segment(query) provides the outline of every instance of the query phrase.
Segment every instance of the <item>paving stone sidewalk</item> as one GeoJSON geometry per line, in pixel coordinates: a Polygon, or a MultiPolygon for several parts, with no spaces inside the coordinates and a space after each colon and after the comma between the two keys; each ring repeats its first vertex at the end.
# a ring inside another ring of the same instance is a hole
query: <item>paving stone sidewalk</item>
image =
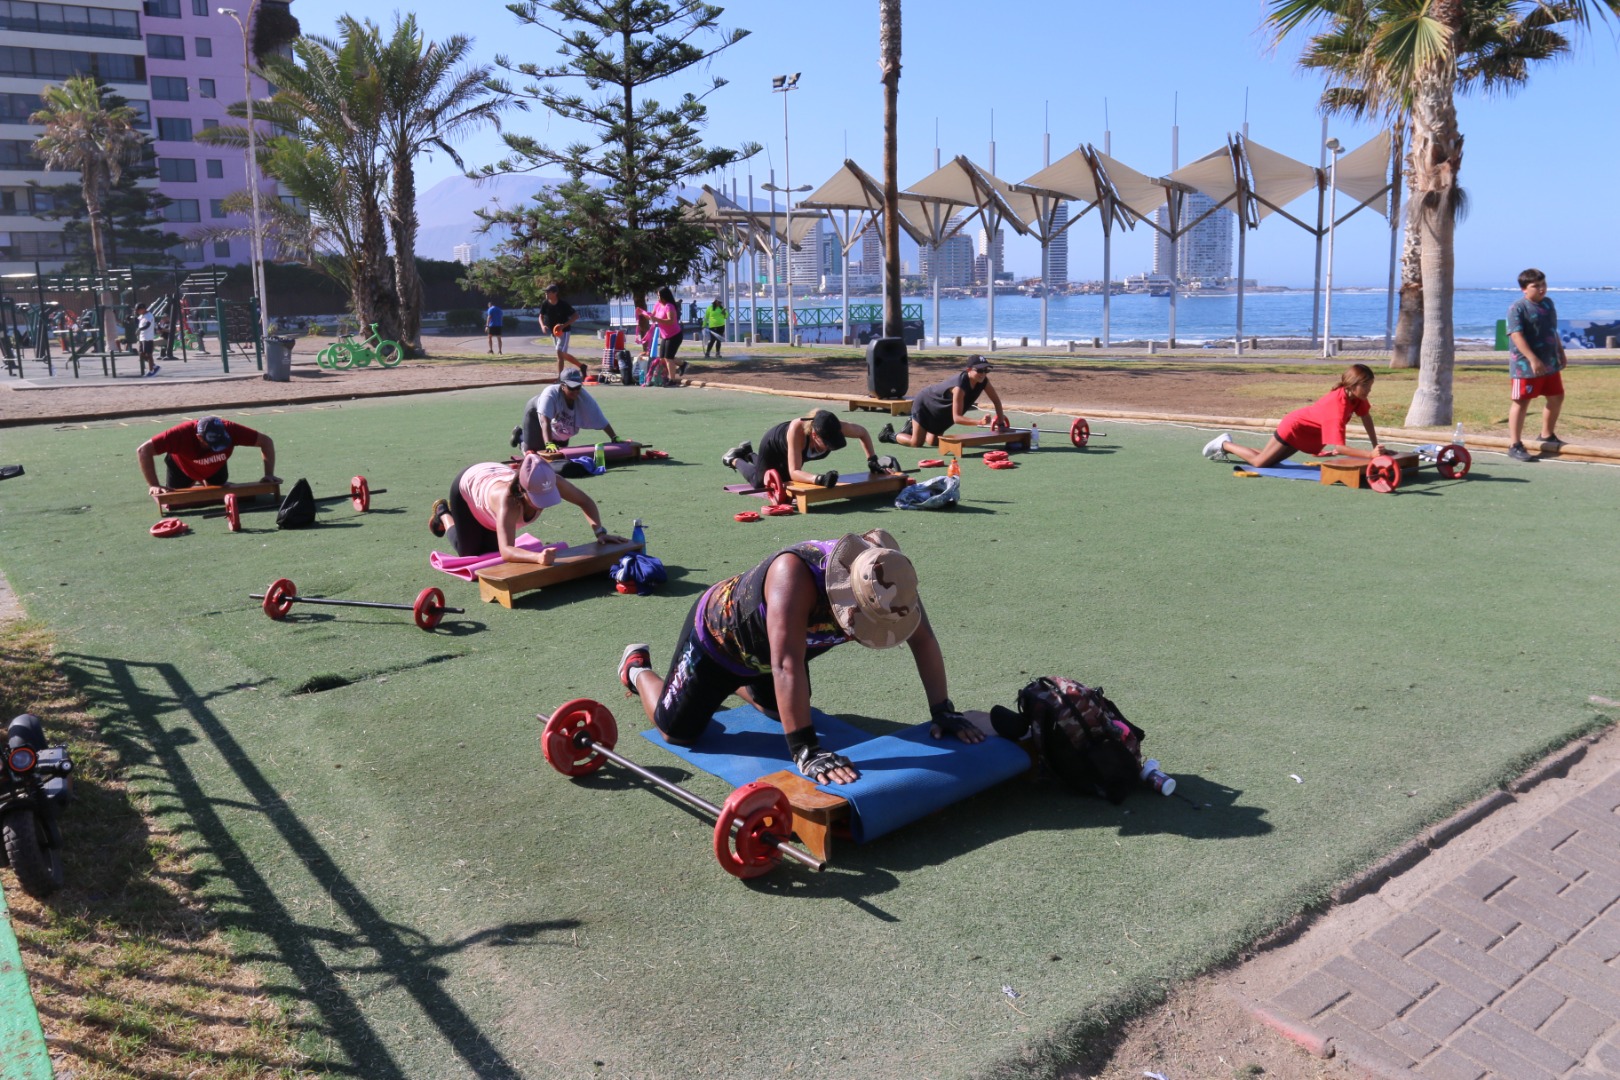
{"type": "Polygon", "coordinates": [[[1484,854],[1389,912],[1346,948],[1313,961],[1310,970],[1268,999],[1256,1010],[1286,1034],[1320,1054],[1331,1050],[1370,1076],[1459,1080],[1615,1080],[1620,1071],[1620,773],[1615,770],[1548,808],[1531,826],[1515,831],[1484,854]]]}

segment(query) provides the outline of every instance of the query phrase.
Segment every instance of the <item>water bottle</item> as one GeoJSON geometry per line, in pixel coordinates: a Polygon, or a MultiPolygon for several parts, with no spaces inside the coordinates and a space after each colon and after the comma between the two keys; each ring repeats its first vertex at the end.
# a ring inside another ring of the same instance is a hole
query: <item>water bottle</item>
{"type": "Polygon", "coordinates": [[[947,468],[947,476],[956,477],[960,477],[960,471],[958,459],[955,455],[951,455],[949,464],[947,468]]]}
{"type": "Polygon", "coordinates": [[[1173,794],[1176,788],[1176,782],[1174,778],[1167,775],[1160,770],[1159,762],[1155,759],[1148,759],[1142,767],[1141,776],[1142,781],[1159,793],[1168,796],[1173,794]]]}
{"type": "Polygon", "coordinates": [[[641,546],[644,553],[646,540],[643,522],[639,517],[633,520],[632,541],[636,544],[641,546]]]}
{"type": "Polygon", "coordinates": [[[1465,445],[1464,436],[1463,424],[1458,422],[1455,429],[1453,439],[1453,443],[1460,446],[1465,445]]]}
{"type": "Polygon", "coordinates": [[[601,470],[606,470],[606,461],[605,448],[603,443],[597,442],[594,448],[594,454],[593,459],[596,469],[601,470]]]}
{"type": "Polygon", "coordinates": [[[1039,448],[1039,429],[1037,424],[1032,424],[1030,431],[1030,448],[1032,451],[1039,448]]]}

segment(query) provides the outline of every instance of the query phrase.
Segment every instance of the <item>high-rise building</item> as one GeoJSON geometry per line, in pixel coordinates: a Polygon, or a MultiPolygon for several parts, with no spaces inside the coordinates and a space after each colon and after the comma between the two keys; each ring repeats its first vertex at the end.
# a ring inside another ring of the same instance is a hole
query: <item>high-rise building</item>
{"type": "Polygon", "coordinates": [[[136,112],[140,129],[150,132],[152,121],[147,80],[147,60],[141,34],[141,0],[95,0],[94,6],[11,2],[0,5],[0,158],[0,273],[32,273],[36,260],[42,269],[59,270],[69,256],[63,235],[66,221],[47,221],[38,215],[52,209],[50,194],[27,185],[55,186],[79,182],[77,172],[47,172],[31,150],[42,129],[27,120],[42,107],[40,92],[46,85],[59,85],[73,74],[93,75],[128,102],[136,112]]]}
{"type": "Polygon", "coordinates": [[[819,289],[823,273],[823,252],[824,220],[817,218],[801,240],[797,249],[791,252],[792,279],[797,289],[819,289]]]}
{"type": "Polygon", "coordinates": [[[1053,213],[1052,229],[1058,233],[1048,244],[1046,276],[1043,285],[1049,288],[1066,285],[1068,281],[1068,246],[1069,232],[1064,227],[1068,220],[1068,208],[1066,202],[1059,202],[1053,213]]]}
{"type": "MultiPolygon", "coordinates": [[[[1182,286],[1198,281],[1209,286],[1232,278],[1235,215],[1228,210],[1217,210],[1180,237],[1176,246],[1175,278],[1182,286]]],[[[1196,220],[1214,207],[1216,203],[1207,196],[1195,192],[1185,195],[1180,218],[1182,223],[1196,220]]],[[[1154,241],[1153,275],[1169,277],[1171,272],[1169,240],[1156,231],[1154,241]]],[[[1168,207],[1160,207],[1155,213],[1155,221],[1162,229],[1168,226],[1168,207]]]]}
{"type": "MultiPolygon", "coordinates": [[[[206,242],[194,237],[208,226],[248,229],[249,215],[228,213],[223,204],[228,195],[246,190],[249,176],[245,153],[234,149],[195,142],[195,133],[221,125],[242,123],[227,115],[227,107],[244,99],[244,37],[234,18],[219,13],[218,0],[144,0],[143,29],[152,102],[153,133],[159,168],[158,190],[173,201],[165,210],[166,229],[178,237],[174,253],[186,264],[250,262],[250,240],[245,236],[206,242]]],[[[289,0],[261,0],[236,6],[251,38],[261,21],[271,16],[288,17],[289,0]]],[[[277,184],[253,169],[262,200],[279,198],[277,184]]],[[[269,94],[268,83],[256,76],[252,78],[253,95],[260,100],[269,94]]],[[[260,132],[268,135],[269,127],[260,123],[260,132]]]]}
{"type": "Polygon", "coordinates": [[[463,265],[469,266],[480,258],[480,246],[470,243],[462,243],[452,248],[453,261],[463,265]]]}
{"type": "Polygon", "coordinates": [[[920,245],[920,270],[923,278],[931,284],[936,277],[940,286],[950,288],[968,287],[975,283],[975,254],[973,241],[965,235],[958,234],[949,237],[936,247],[929,245],[920,245]]]}
{"type": "MultiPolygon", "coordinates": [[[[884,262],[881,236],[877,221],[871,220],[861,234],[861,258],[859,270],[861,274],[881,276],[884,271],[884,262]]],[[[851,270],[856,269],[852,263],[851,270]]]]}
{"type": "Polygon", "coordinates": [[[988,271],[991,276],[989,280],[998,279],[1002,273],[1004,262],[1005,230],[998,228],[992,240],[987,229],[980,227],[978,234],[978,254],[987,260],[988,271]]]}

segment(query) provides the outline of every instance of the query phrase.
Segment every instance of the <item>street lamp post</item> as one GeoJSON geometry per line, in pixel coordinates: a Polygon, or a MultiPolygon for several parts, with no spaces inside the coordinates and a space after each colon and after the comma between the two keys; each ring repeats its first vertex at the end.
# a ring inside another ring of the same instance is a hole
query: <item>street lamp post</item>
{"type": "MultiPolygon", "coordinates": [[[[268,335],[267,293],[265,288],[260,201],[260,188],[256,155],[256,129],[254,117],[254,103],[251,82],[252,54],[247,27],[235,9],[220,7],[217,13],[229,16],[237,23],[243,38],[244,76],[247,128],[247,141],[246,175],[251,199],[251,223],[250,252],[260,323],[261,343],[268,335]]],[[[250,0],[249,17],[250,22],[257,0],[250,0]]]]}
{"type": "Polygon", "coordinates": [[[1326,272],[1322,354],[1324,359],[1333,357],[1331,335],[1331,309],[1333,282],[1334,248],[1334,236],[1336,212],[1336,162],[1343,148],[1337,138],[1330,138],[1324,143],[1331,156],[1329,163],[1329,198],[1326,272]]]}
{"type": "Polygon", "coordinates": [[[792,195],[788,115],[788,94],[797,88],[800,73],[772,77],[772,92],[782,94],[784,114],[784,170],[786,207],[784,233],[786,238],[784,246],[786,259],[786,288],[788,311],[788,336],[789,344],[793,343],[794,322],[793,318],[792,265],[792,195]]]}

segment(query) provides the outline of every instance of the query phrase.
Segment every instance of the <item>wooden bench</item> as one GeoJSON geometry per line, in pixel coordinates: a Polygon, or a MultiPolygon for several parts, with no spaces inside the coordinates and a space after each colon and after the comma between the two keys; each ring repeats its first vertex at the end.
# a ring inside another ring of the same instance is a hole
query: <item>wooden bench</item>
{"type": "Polygon", "coordinates": [[[804,776],[792,771],[782,770],[760,778],[783,792],[789,800],[794,822],[794,833],[811,855],[824,862],[829,860],[835,829],[846,834],[850,817],[850,804],[846,799],[820,790],[804,776]]]}
{"type": "Polygon", "coordinates": [[[485,602],[496,602],[509,609],[513,606],[513,597],[518,594],[609,570],[624,554],[642,550],[642,545],[627,541],[619,544],[587,544],[557,549],[554,562],[548,566],[526,563],[501,563],[477,571],[480,599],[485,602]]]}
{"type": "MultiPolygon", "coordinates": [[[[1370,459],[1342,456],[1320,459],[1320,471],[1319,482],[1324,485],[1342,484],[1350,488],[1360,488],[1365,481],[1366,468],[1370,459]]],[[[1400,469],[1403,478],[1416,473],[1422,460],[1416,452],[1408,452],[1389,455],[1400,469]]]]}
{"type": "Polygon", "coordinates": [[[867,410],[877,412],[885,412],[892,416],[910,415],[913,400],[908,398],[896,399],[886,399],[870,397],[848,398],[847,411],[856,411],[867,410]]]}
{"type": "Polygon", "coordinates": [[[940,454],[954,454],[961,459],[964,448],[1000,446],[1011,452],[1016,448],[1026,452],[1030,451],[1031,437],[1028,429],[1013,428],[1007,432],[997,433],[986,430],[971,434],[946,433],[939,436],[938,447],[940,454]]]}
{"type": "Polygon", "coordinates": [[[226,494],[234,494],[239,500],[266,495],[280,498],[280,484],[260,481],[246,484],[209,485],[169,490],[153,498],[163,513],[205,505],[222,503],[226,494]]]}
{"type": "Polygon", "coordinates": [[[796,481],[788,482],[788,493],[794,500],[800,513],[808,513],[811,503],[852,498],[878,494],[892,494],[906,486],[911,480],[903,473],[893,473],[874,476],[867,473],[853,473],[846,477],[841,476],[837,484],[831,487],[796,481]]]}

